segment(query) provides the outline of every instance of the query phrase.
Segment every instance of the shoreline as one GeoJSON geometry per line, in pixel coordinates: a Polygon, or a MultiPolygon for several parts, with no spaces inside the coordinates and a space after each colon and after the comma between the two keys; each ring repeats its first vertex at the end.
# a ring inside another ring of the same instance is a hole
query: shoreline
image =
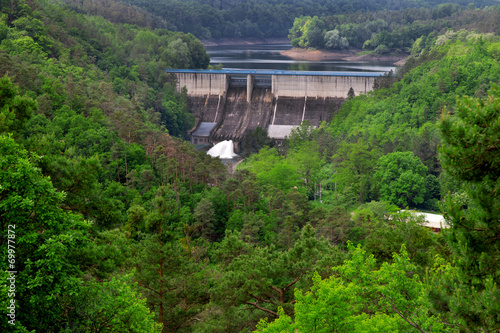
{"type": "Polygon", "coordinates": [[[351,49],[340,51],[331,51],[311,49],[294,48],[288,50],[282,51],[279,53],[295,60],[317,61],[326,60],[355,61],[375,61],[390,62],[397,66],[403,66],[409,56],[406,54],[375,56],[373,55],[358,55],[361,50],[351,49]]]}
{"type": "MultiPolygon", "coordinates": [[[[346,61],[375,61],[392,63],[396,66],[403,66],[408,58],[410,54],[398,54],[380,55],[382,56],[368,54],[364,55],[358,55],[363,50],[359,49],[337,50],[333,51],[310,49],[305,49],[294,47],[288,50],[281,51],[280,54],[294,60],[315,61],[329,60],[346,61]]],[[[200,40],[205,47],[226,46],[264,45],[269,44],[290,44],[289,39],[282,37],[284,38],[245,38],[239,39],[231,38],[209,39],[204,39],[200,40]]]]}
{"type": "Polygon", "coordinates": [[[235,39],[231,38],[209,39],[200,39],[201,43],[206,47],[217,46],[233,46],[254,45],[277,44],[289,44],[289,39],[284,37],[282,38],[249,38],[235,39]]]}

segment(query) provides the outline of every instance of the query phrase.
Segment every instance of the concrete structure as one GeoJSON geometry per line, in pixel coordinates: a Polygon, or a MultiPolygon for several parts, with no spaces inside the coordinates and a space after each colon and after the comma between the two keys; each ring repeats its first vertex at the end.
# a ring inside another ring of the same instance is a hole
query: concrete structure
{"type": "Polygon", "coordinates": [[[272,78],[274,96],[289,97],[293,97],[297,98],[304,97],[328,98],[326,97],[346,98],[349,90],[352,87],[356,95],[365,94],[372,89],[375,77],[371,76],[367,77],[355,76],[339,76],[299,75],[290,76],[288,75],[273,75],[272,78]]]}
{"type": "Polygon", "coordinates": [[[320,122],[329,120],[338,109],[347,96],[351,87],[356,95],[365,94],[372,89],[375,79],[384,73],[336,72],[265,71],[247,70],[167,70],[176,75],[178,91],[186,87],[189,99],[189,106],[196,118],[196,125],[191,131],[193,144],[207,141],[218,142],[225,140],[234,140],[236,145],[250,131],[258,127],[269,128],[270,137],[280,141],[286,139],[286,133],[306,120],[313,126],[319,126],[320,122]]]}
{"type": "Polygon", "coordinates": [[[274,125],[270,124],[268,128],[268,133],[269,137],[274,139],[274,140],[280,147],[283,142],[283,141],[289,137],[293,129],[294,129],[298,126],[294,125],[274,125]]]}
{"type": "Polygon", "coordinates": [[[189,95],[192,96],[221,95],[222,95],[227,91],[228,87],[227,75],[214,72],[214,73],[207,71],[193,71],[171,70],[166,71],[177,74],[178,84],[177,86],[179,90],[184,87],[186,87],[189,95]]]}
{"type": "Polygon", "coordinates": [[[189,70],[167,69],[167,73],[176,73],[179,91],[182,87],[186,87],[190,96],[219,95],[223,95],[229,88],[230,78],[246,76],[246,81],[244,85],[247,87],[248,102],[249,103],[254,85],[254,78],[261,77],[269,77],[271,84],[273,96],[294,97],[330,97],[345,98],[350,88],[352,87],[356,95],[365,94],[372,89],[375,78],[385,73],[379,72],[373,72],[369,73],[361,72],[316,72],[294,71],[268,71],[246,70],[189,70]]]}

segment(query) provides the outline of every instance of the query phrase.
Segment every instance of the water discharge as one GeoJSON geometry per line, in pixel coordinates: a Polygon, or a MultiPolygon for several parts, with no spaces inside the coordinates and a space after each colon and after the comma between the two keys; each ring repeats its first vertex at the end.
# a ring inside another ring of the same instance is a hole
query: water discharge
{"type": "Polygon", "coordinates": [[[221,142],[217,144],[208,151],[207,154],[211,155],[213,157],[218,157],[221,159],[231,159],[237,156],[238,155],[234,153],[234,148],[233,141],[231,140],[227,140],[221,142]]]}

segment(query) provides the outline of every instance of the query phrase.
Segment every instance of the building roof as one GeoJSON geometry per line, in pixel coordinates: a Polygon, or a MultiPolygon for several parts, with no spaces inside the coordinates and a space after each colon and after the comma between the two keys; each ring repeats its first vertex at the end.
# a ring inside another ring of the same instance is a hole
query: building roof
{"type": "Polygon", "coordinates": [[[269,125],[268,130],[268,136],[273,139],[284,139],[290,136],[292,129],[299,127],[295,125],[269,125]]]}
{"type": "Polygon", "coordinates": [[[449,228],[448,224],[445,220],[443,216],[443,215],[427,213],[416,212],[415,214],[421,216],[419,215],[423,215],[425,219],[426,223],[424,224],[428,227],[429,227],[437,229],[445,228],[449,228]]]}
{"type": "MultiPolygon", "coordinates": [[[[425,226],[430,228],[437,229],[445,228],[449,228],[449,225],[444,218],[443,216],[444,215],[419,212],[409,211],[413,214],[417,216],[423,216],[425,220],[425,226]]],[[[405,211],[407,210],[403,210],[401,211],[405,211]]]]}
{"type": "Polygon", "coordinates": [[[361,77],[378,77],[386,73],[384,72],[340,72],[318,71],[296,71],[274,70],[238,70],[234,69],[212,70],[181,69],[165,69],[166,72],[171,73],[182,73],[205,74],[218,74],[241,75],[283,75],[306,76],[338,76],[361,77]]]}
{"type": "Polygon", "coordinates": [[[210,133],[210,132],[216,125],[216,123],[201,122],[199,126],[196,130],[196,131],[191,134],[194,136],[204,136],[208,137],[210,133]]]}

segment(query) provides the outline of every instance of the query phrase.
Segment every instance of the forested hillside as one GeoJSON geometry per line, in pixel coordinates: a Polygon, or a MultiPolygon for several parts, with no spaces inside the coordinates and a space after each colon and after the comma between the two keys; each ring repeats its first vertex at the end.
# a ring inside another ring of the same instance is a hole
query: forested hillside
{"type": "Polygon", "coordinates": [[[334,50],[353,48],[373,52],[374,55],[381,55],[389,53],[411,53],[417,55],[424,49],[429,49],[440,35],[444,34],[450,29],[457,31],[464,29],[468,31],[473,30],[479,33],[487,33],[498,34],[500,30],[500,5],[480,9],[476,9],[471,4],[466,8],[456,4],[446,3],[433,8],[412,8],[403,10],[345,13],[335,15],[307,16],[296,18],[288,36],[293,46],[303,48],[312,48],[334,50]]]}
{"type": "MultiPolygon", "coordinates": [[[[1,0],[0,29],[0,223],[3,235],[0,239],[2,332],[300,332],[492,332],[500,330],[499,241],[500,42],[497,36],[468,31],[450,31],[426,42],[401,70],[379,79],[372,94],[349,97],[333,120],[315,129],[303,123],[283,146],[271,148],[265,146],[245,160],[233,174],[217,159],[196,151],[183,138],[193,122],[184,93],[178,94],[164,67],[207,68],[209,59],[201,43],[192,35],[163,29],[162,21],[118,2],[107,1],[66,5],[56,1],[1,0]],[[451,228],[436,234],[424,227],[422,218],[399,210],[405,208],[443,209],[451,228]],[[111,5],[124,11],[118,16],[111,5]]],[[[249,150],[270,143],[259,129],[248,141],[249,150]]]]}
{"type": "Polygon", "coordinates": [[[457,1],[435,0],[404,0],[398,1],[376,0],[363,1],[355,0],[320,0],[312,1],[290,0],[153,0],[125,0],[131,4],[143,8],[150,12],[160,16],[166,21],[170,29],[191,33],[200,38],[240,38],[251,37],[255,38],[286,37],[295,19],[301,16],[326,16],[359,12],[387,10],[398,10],[423,7],[431,8],[450,1],[465,8],[470,4],[479,8],[498,4],[493,0],[483,0],[473,1],[461,0],[457,1]]]}

